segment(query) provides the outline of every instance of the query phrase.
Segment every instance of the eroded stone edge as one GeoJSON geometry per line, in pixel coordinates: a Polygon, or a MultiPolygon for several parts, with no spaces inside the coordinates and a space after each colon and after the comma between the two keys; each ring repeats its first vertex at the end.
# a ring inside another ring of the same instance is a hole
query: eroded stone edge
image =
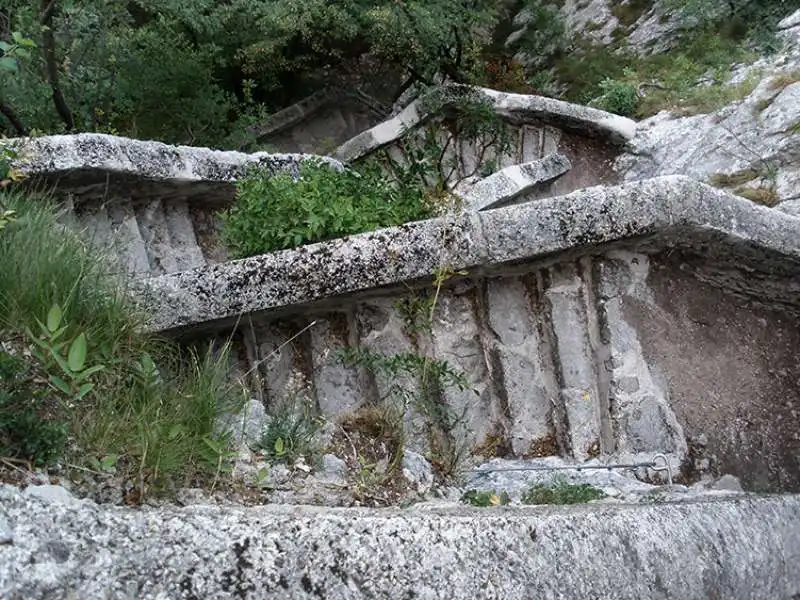
{"type": "MultiPolygon", "coordinates": [[[[548,123],[587,134],[606,138],[609,142],[621,145],[633,138],[636,130],[636,121],[594,108],[574,104],[542,96],[507,93],[486,88],[474,87],[493,103],[498,114],[525,122],[536,121],[548,123]]],[[[361,133],[338,147],[332,155],[343,162],[350,162],[362,157],[401,138],[409,131],[433,116],[423,109],[424,98],[413,102],[397,115],[361,133]]],[[[469,86],[450,86],[456,88],[469,86]]]]}
{"type": "Polygon", "coordinates": [[[133,176],[146,179],[183,181],[233,182],[247,167],[258,165],[281,171],[295,172],[301,163],[308,160],[321,161],[337,169],[343,168],[341,163],[331,158],[307,154],[273,154],[262,152],[250,154],[234,151],[224,151],[186,146],[176,146],[154,141],[146,141],[104,134],[82,133],[70,135],[58,135],[4,140],[0,143],[13,147],[20,154],[14,163],[26,176],[52,178],[75,172],[91,172],[100,180],[108,174],[133,176]]]}
{"type": "Polygon", "coordinates": [[[468,272],[511,262],[529,261],[570,250],[589,251],[592,247],[638,237],[681,233],[682,243],[691,245],[694,235],[716,233],[751,247],[764,248],[790,259],[800,260],[797,220],[685,177],[669,176],[612,187],[594,187],[532,203],[487,211],[432,219],[298,248],[143,280],[137,285],[155,316],[150,326],[154,331],[166,331],[319,300],[431,277],[441,265],[468,272]]]}

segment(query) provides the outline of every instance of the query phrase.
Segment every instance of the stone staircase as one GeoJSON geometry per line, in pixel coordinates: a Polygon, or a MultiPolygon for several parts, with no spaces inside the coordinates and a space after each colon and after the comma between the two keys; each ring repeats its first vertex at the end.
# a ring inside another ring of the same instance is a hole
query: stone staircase
{"type": "MultiPolygon", "coordinates": [[[[451,434],[466,442],[474,464],[491,457],[561,459],[577,466],[664,456],[673,473],[721,471],[738,476],[748,489],[800,491],[798,418],[800,271],[799,220],[683,177],[665,177],[617,186],[597,148],[614,149],[632,133],[628,122],[595,110],[589,114],[538,100],[491,96],[521,130],[519,150],[504,170],[465,189],[466,210],[439,218],[230,262],[219,241],[215,213],[234,199],[234,181],[251,165],[294,174],[307,155],[244,155],[92,135],[57,136],[21,142],[30,184],[53,186],[73,226],[116,253],[121,268],[136,275],[135,289],[152,311],[151,329],[197,346],[232,338],[239,373],[246,373],[255,400],[273,407],[297,378],[308,381],[317,411],[331,422],[387,395],[388,382],[363,367],[346,366],[336,355],[344,347],[361,346],[382,354],[423,351],[465,373],[469,387],[442,390],[441,401],[464,418],[451,434]],[[438,307],[429,331],[410,331],[403,302],[435,294],[438,307]],[[443,267],[455,274],[437,286],[434,280],[443,267]]],[[[198,597],[464,597],[478,589],[507,598],[643,598],[795,598],[800,591],[797,569],[799,504],[796,497],[728,499],[661,506],[593,506],[542,512],[525,508],[497,508],[492,516],[466,509],[428,507],[384,512],[280,507],[171,507],[140,511],[108,510],[83,500],[59,505],[0,485],[0,505],[17,528],[13,546],[0,541],[0,588],[35,599],[70,593],[85,597],[193,598],[198,597]],[[48,580],[25,566],[41,559],[56,576],[48,580]]],[[[344,159],[398,142],[384,130],[369,131],[337,153],[344,159]]],[[[408,449],[429,452],[427,437],[414,428],[427,416],[409,411],[408,449]]],[[[388,129],[406,133],[408,121],[388,129]]]]}

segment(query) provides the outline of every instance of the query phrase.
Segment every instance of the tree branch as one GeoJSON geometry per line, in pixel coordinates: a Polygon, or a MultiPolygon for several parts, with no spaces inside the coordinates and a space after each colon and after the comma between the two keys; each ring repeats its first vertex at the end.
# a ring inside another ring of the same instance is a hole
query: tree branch
{"type": "Polygon", "coordinates": [[[40,0],[40,23],[42,27],[42,47],[45,64],[46,75],[52,91],[52,98],[57,112],[66,126],[67,131],[74,131],[74,118],[61,90],[59,82],[58,64],[56,59],[55,42],[55,36],[53,30],[53,18],[57,0],[40,0]]]}
{"type": "Polygon", "coordinates": [[[13,108],[0,99],[0,113],[2,113],[14,128],[17,134],[21,136],[27,136],[29,132],[27,128],[17,115],[13,108]]]}

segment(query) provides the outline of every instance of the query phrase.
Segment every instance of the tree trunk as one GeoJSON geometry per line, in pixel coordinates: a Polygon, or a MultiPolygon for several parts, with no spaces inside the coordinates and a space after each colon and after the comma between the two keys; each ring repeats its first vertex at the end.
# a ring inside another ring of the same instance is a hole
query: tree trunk
{"type": "Polygon", "coordinates": [[[42,27],[42,47],[45,64],[45,72],[52,91],[52,98],[57,111],[68,131],[74,131],[74,119],[60,88],[58,67],[55,46],[55,37],[53,29],[53,19],[57,0],[40,0],[40,23],[42,27]]]}
{"type": "Polygon", "coordinates": [[[13,108],[0,99],[0,113],[2,113],[14,128],[17,134],[21,136],[28,136],[28,130],[19,118],[13,108]]]}

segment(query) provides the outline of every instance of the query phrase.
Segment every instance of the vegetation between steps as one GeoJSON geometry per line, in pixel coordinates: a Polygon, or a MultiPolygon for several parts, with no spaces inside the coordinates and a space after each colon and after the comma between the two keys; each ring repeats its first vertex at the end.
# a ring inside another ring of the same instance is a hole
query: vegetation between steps
{"type": "Polygon", "coordinates": [[[228,440],[213,429],[219,411],[235,409],[242,401],[241,391],[228,381],[226,365],[227,347],[209,348],[205,353],[185,350],[168,341],[140,333],[144,315],[132,301],[104,255],[58,222],[55,206],[45,197],[10,189],[0,192],[0,213],[5,214],[0,231],[0,382],[0,461],[6,469],[53,467],[75,481],[88,474],[99,476],[112,474],[126,482],[127,499],[133,502],[149,494],[203,482],[209,485],[228,467],[228,440]]]}

